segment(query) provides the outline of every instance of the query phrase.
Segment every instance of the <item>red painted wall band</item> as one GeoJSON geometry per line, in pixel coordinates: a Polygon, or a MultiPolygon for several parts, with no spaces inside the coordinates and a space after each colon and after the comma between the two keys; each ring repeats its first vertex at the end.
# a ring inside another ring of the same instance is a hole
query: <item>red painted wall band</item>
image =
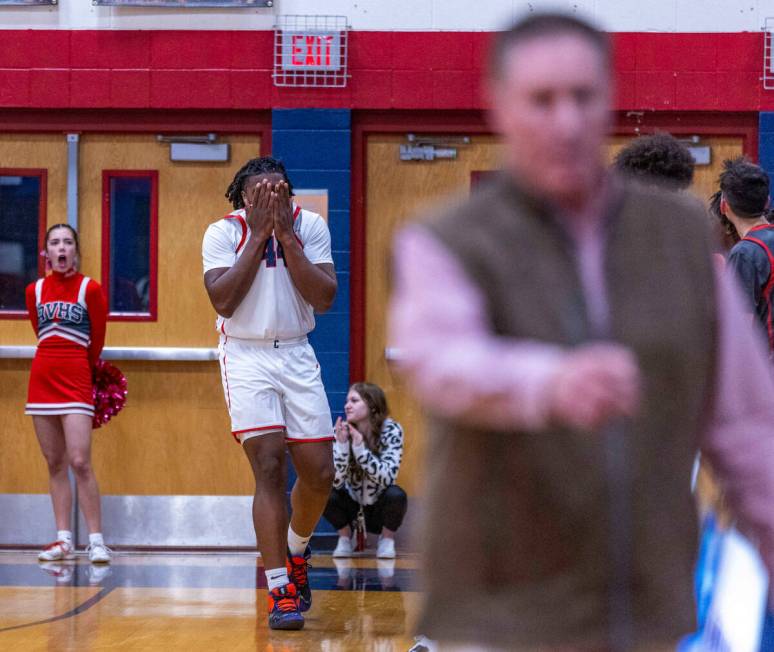
{"type": "MultiPolygon", "coordinates": [[[[370,109],[484,109],[481,81],[490,34],[483,32],[349,32],[349,71],[351,75],[346,88],[322,89],[276,88],[271,81],[273,31],[230,31],[0,30],[0,107],[16,108],[137,109],[255,109],[304,107],[370,109]]],[[[754,111],[774,109],[774,92],[762,89],[763,33],[614,33],[617,110],[720,111],[754,111]]]]}

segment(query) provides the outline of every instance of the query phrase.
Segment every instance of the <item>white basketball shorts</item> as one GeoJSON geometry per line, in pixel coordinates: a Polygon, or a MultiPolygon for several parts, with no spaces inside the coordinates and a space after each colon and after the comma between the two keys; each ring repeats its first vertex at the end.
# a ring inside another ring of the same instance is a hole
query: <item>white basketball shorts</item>
{"type": "Polygon", "coordinates": [[[251,437],[278,430],[284,430],[288,443],[329,441],[334,439],[331,414],[321,378],[321,370],[313,350],[306,337],[285,341],[246,340],[220,336],[219,356],[224,393],[231,420],[233,436],[241,443],[251,437]]]}

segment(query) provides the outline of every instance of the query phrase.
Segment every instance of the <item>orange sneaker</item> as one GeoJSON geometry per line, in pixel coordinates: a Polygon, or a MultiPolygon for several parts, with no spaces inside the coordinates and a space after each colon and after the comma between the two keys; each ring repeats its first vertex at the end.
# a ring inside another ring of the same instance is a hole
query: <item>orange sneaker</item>
{"type": "Polygon", "coordinates": [[[295,585],[292,582],[284,586],[276,588],[268,592],[268,620],[270,629],[285,630],[298,630],[304,627],[304,618],[300,612],[299,607],[299,601],[295,585]]]}
{"type": "Polygon", "coordinates": [[[312,599],[311,587],[309,586],[308,575],[309,560],[311,556],[311,550],[308,545],[303,554],[294,556],[288,550],[286,566],[290,580],[295,584],[299,598],[299,608],[301,612],[305,612],[311,607],[312,599]]]}

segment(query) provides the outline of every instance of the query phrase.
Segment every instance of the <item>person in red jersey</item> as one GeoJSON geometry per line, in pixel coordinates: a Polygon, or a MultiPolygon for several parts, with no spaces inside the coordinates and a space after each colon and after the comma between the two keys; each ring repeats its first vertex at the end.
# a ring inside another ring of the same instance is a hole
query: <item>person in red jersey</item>
{"type": "Polygon", "coordinates": [[[42,550],[37,558],[44,563],[74,558],[74,546],[70,524],[72,496],[68,475],[68,465],[75,475],[81,507],[89,530],[88,558],[94,563],[110,563],[110,550],[105,546],[101,531],[100,494],[91,462],[91,435],[94,412],[92,382],[92,372],[104,345],[107,310],[101,286],[78,271],[80,254],[77,232],[67,224],[57,224],[48,229],[45,240],[45,254],[52,273],[32,283],[26,288],[26,307],[39,343],[32,363],[25,414],[33,416],[34,428],[49,469],[51,498],[58,532],[56,540],[42,550]]]}

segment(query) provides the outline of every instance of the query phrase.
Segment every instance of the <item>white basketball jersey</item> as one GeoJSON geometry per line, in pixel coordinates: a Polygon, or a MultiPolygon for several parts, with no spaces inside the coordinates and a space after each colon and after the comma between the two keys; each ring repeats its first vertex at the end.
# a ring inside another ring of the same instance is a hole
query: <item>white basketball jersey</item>
{"type": "MultiPolygon", "coordinates": [[[[302,336],[313,330],[315,323],[312,306],[305,301],[294,285],[285,263],[281,246],[272,235],[265,246],[262,259],[254,281],[243,300],[229,319],[219,315],[215,325],[218,331],[230,337],[246,339],[288,339],[302,336]]],[[[233,266],[245,250],[244,246],[251,236],[245,217],[245,210],[241,208],[209,226],[204,237],[202,251],[204,271],[233,266]]],[[[306,257],[313,264],[332,263],[330,234],[327,225],[321,216],[294,206],[294,231],[306,257]]]]}

